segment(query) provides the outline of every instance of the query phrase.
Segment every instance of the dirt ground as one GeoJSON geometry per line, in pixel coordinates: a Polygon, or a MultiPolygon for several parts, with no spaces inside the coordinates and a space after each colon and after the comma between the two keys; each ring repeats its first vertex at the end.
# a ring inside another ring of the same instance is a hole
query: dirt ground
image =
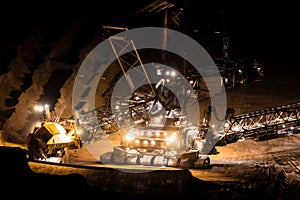
{"type": "MultiPolygon", "coordinates": [[[[187,170],[200,182],[191,181],[189,173],[185,174],[181,169],[175,174],[173,169],[154,169],[152,175],[144,172],[144,176],[151,179],[151,183],[145,180],[140,182],[138,186],[135,186],[136,176],[143,176],[141,173],[135,173],[123,174],[122,170],[110,171],[111,167],[102,168],[99,164],[95,164],[97,160],[86,148],[77,151],[70,155],[69,164],[73,164],[84,167],[80,168],[61,167],[52,165],[42,165],[37,163],[29,162],[29,165],[32,171],[43,176],[35,176],[41,183],[45,180],[55,181],[56,179],[45,175],[54,175],[61,179],[62,182],[67,181],[60,175],[65,175],[69,178],[76,174],[82,174],[84,177],[74,176],[72,180],[72,184],[78,180],[83,182],[87,181],[89,185],[101,187],[101,190],[84,190],[83,195],[86,194],[103,194],[103,188],[113,190],[112,195],[119,194],[125,198],[122,194],[127,191],[125,187],[119,184],[126,183],[128,188],[136,188],[136,190],[143,190],[147,197],[150,190],[155,188],[150,184],[154,183],[158,194],[164,194],[169,197],[172,188],[187,187],[191,189],[186,195],[184,191],[177,191],[180,195],[175,199],[184,199],[190,196],[200,195],[209,199],[292,199],[290,200],[299,199],[300,195],[300,147],[300,133],[295,135],[263,141],[247,140],[216,147],[220,154],[210,155],[211,163],[211,167],[207,169],[191,169],[187,170]],[[174,180],[176,176],[178,183],[183,185],[179,186],[175,182],[169,183],[173,186],[161,186],[161,190],[159,190],[159,185],[165,182],[166,178],[171,173],[174,180]],[[96,172],[85,167],[100,167],[96,172]],[[123,181],[115,177],[126,177],[123,181]],[[181,180],[189,180],[183,184],[181,180]],[[113,185],[111,182],[117,181],[113,185]],[[118,189],[116,194],[116,185],[118,189]]],[[[5,143],[6,146],[18,147],[18,144],[9,143],[5,143]]],[[[83,189],[79,187],[78,190],[82,191],[83,189]]],[[[47,182],[44,185],[51,184],[47,182]]],[[[173,197],[177,196],[173,193],[173,197]]],[[[116,198],[121,197],[117,195],[116,198]]]]}

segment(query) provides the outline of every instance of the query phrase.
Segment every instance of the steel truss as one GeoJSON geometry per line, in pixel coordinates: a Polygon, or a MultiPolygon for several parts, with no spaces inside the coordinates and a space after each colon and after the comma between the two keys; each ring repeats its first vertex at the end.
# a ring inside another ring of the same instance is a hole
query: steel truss
{"type": "Polygon", "coordinates": [[[234,135],[238,137],[251,138],[262,138],[271,135],[279,135],[287,133],[292,133],[298,130],[298,126],[300,126],[300,102],[298,103],[289,104],[265,109],[234,116],[227,119],[224,128],[223,132],[223,136],[234,135]]]}

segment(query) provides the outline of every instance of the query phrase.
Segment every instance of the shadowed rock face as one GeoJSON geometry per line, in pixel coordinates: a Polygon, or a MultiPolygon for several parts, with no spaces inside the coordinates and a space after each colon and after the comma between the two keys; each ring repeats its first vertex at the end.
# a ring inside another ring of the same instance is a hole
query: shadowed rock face
{"type": "Polygon", "coordinates": [[[25,12],[26,9],[15,9],[10,12],[5,12],[1,13],[3,25],[0,29],[0,65],[1,63],[0,80],[1,87],[0,94],[0,129],[4,129],[13,141],[23,142],[27,134],[32,131],[32,128],[35,122],[41,119],[41,113],[35,113],[33,109],[35,105],[44,104],[49,104],[51,111],[56,111],[55,115],[62,117],[68,117],[72,116],[71,105],[72,88],[74,76],[71,75],[76,72],[76,68],[82,61],[85,55],[97,44],[104,39],[99,30],[100,26],[94,12],[89,13],[84,9],[80,10],[75,8],[64,11],[61,7],[58,7],[51,12],[30,9],[25,12]],[[34,11],[35,15],[31,14],[30,11],[34,11]]]}

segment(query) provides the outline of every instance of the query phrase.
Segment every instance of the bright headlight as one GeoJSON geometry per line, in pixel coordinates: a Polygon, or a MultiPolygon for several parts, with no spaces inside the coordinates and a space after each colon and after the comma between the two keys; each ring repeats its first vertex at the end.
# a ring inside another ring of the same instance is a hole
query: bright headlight
{"type": "Polygon", "coordinates": [[[126,135],[125,138],[127,141],[131,141],[135,138],[131,135],[126,135]]]}
{"type": "Polygon", "coordinates": [[[167,143],[174,143],[178,140],[177,139],[176,135],[173,135],[167,138],[166,139],[167,143]]]}
{"type": "Polygon", "coordinates": [[[242,130],[242,127],[239,125],[235,125],[237,126],[233,126],[232,129],[233,131],[238,132],[242,130]]]}
{"type": "Polygon", "coordinates": [[[77,129],[76,132],[79,136],[80,135],[84,133],[84,130],[82,129],[77,129]]]}
{"type": "Polygon", "coordinates": [[[160,132],[158,131],[156,131],[155,134],[156,137],[159,137],[160,136],[160,132]]]}
{"type": "Polygon", "coordinates": [[[225,123],[225,127],[228,128],[229,127],[229,123],[225,123]]]}
{"type": "Polygon", "coordinates": [[[136,139],[138,140],[135,140],[135,144],[140,144],[140,140],[136,139]]]}

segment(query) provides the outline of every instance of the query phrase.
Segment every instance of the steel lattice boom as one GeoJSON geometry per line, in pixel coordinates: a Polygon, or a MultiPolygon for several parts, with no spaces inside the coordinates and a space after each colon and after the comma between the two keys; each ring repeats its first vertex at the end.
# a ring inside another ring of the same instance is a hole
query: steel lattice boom
{"type": "Polygon", "coordinates": [[[232,117],[227,119],[224,128],[224,136],[234,134],[240,137],[251,138],[257,138],[261,139],[271,135],[276,136],[286,133],[296,131],[295,129],[300,125],[300,103],[295,103],[291,104],[285,105],[265,109],[238,115],[232,117]]]}

